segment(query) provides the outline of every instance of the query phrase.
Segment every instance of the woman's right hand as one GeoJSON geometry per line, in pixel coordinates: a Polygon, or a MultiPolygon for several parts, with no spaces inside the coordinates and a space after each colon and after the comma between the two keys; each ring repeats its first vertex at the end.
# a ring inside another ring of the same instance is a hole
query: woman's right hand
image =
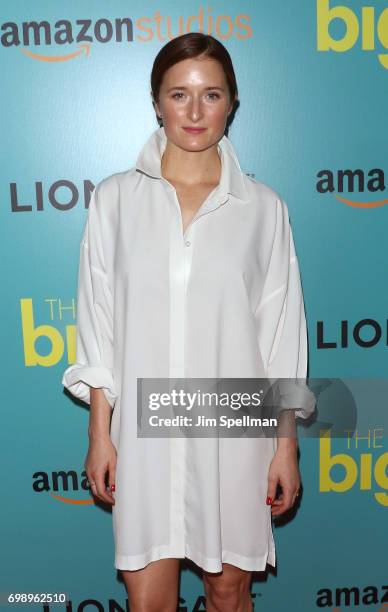
{"type": "Polygon", "coordinates": [[[96,439],[90,439],[88,452],[85,461],[84,465],[86,472],[93,494],[103,501],[115,505],[115,500],[111,492],[112,485],[115,485],[115,478],[117,458],[117,452],[115,447],[111,441],[109,436],[96,439]],[[107,472],[108,474],[109,489],[106,488],[105,479],[107,472]]]}

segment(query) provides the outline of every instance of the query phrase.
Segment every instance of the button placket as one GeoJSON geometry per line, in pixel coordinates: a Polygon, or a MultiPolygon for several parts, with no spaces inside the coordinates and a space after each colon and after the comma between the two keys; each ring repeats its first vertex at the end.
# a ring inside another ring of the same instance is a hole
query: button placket
{"type": "Polygon", "coordinates": [[[192,225],[188,230],[189,234],[189,239],[186,239],[184,243],[184,251],[183,253],[185,265],[185,297],[186,295],[189,281],[191,272],[192,265],[193,249],[193,242],[196,230],[196,226],[192,225]]]}
{"type": "MultiPolygon", "coordinates": [[[[215,210],[228,201],[228,194],[213,193],[202,205],[184,232],[182,214],[176,190],[167,180],[163,178],[168,190],[172,191],[173,201],[170,210],[171,217],[170,232],[170,362],[169,374],[170,379],[184,378],[186,374],[185,359],[185,331],[187,323],[187,304],[186,299],[188,285],[192,267],[193,243],[197,226],[196,221],[203,216],[215,210]]],[[[170,543],[180,556],[186,556],[186,543],[185,506],[187,470],[187,438],[171,438],[171,461],[170,465],[171,473],[170,514],[170,543]]]]}
{"type": "MultiPolygon", "coordinates": [[[[171,382],[171,387],[174,387],[174,379],[185,377],[184,351],[185,305],[186,270],[185,251],[182,234],[182,220],[179,204],[177,201],[171,203],[170,214],[170,257],[169,262],[170,284],[170,352],[169,375],[171,382]]],[[[186,553],[185,494],[187,473],[186,456],[186,438],[172,437],[170,441],[170,469],[171,479],[170,502],[170,545],[177,555],[184,557],[186,553]]]]}

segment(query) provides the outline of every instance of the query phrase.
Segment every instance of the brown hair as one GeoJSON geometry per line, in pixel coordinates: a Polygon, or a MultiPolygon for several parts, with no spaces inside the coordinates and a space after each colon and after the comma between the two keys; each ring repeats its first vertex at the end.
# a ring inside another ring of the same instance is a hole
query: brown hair
{"type": "Polygon", "coordinates": [[[164,45],[157,55],[154,61],[151,74],[151,92],[154,101],[158,103],[161,84],[165,73],[171,66],[185,59],[198,57],[200,55],[217,60],[221,65],[224,71],[230,95],[232,101],[237,99],[238,91],[234,69],[230,55],[224,45],[211,35],[204,34],[200,32],[190,32],[174,38],[164,45]]]}

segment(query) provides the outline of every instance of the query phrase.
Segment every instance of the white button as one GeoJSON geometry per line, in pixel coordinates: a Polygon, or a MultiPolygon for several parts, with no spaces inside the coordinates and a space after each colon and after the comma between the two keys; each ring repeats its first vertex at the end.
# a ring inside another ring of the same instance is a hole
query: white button
{"type": "Polygon", "coordinates": [[[186,241],[185,244],[187,247],[191,245],[191,242],[190,241],[186,241]]]}

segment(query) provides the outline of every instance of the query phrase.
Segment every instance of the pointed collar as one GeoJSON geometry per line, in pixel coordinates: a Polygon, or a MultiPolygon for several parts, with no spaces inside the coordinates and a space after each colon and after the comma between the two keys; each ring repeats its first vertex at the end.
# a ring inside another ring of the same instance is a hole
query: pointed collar
{"type": "MultiPolygon", "coordinates": [[[[242,171],[234,148],[230,140],[224,135],[219,142],[217,146],[221,162],[221,172],[220,187],[222,192],[233,195],[241,200],[247,200],[249,196],[242,171]]],[[[148,139],[142,148],[136,160],[136,169],[141,171],[154,178],[162,178],[161,171],[161,159],[167,144],[167,138],[163,126],[156,129],[148,139]]]]}

